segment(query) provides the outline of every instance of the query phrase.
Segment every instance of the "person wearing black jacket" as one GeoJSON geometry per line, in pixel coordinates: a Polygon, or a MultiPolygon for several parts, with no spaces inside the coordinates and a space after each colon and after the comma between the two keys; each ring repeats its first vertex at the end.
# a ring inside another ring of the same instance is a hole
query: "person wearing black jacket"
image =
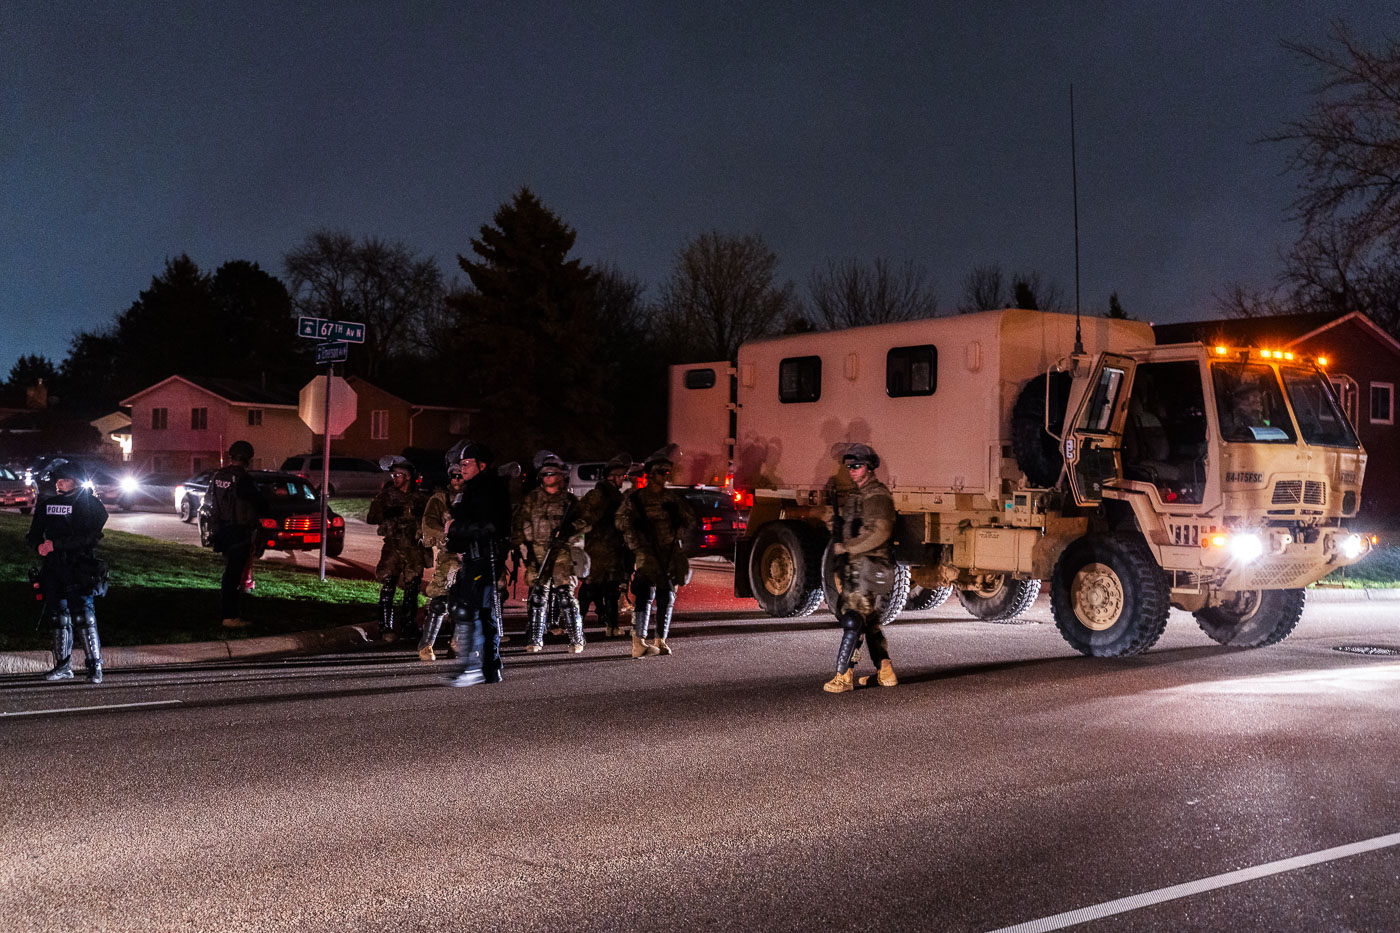
{"type": "Polygon", "coordinates": [[[455,687],[502,681],[500,646],[502,620],[498,582],[511,525],[509,492],[500,477],[489,466],[493,454],[484,444],[462,440],[448,453],[449,462],[456,461],[465,481],[446,522],[446,548],[460,556],[460,566],[448,595],[449,613],[454,622],[454,638],[464,663],[451,682],[455,687]]]}
{"type": "Polygon", "coordinates": [[[225,564],[221,582],[221,609],[223,627],[240,628],[246,626],[239,613],[239,601],[247,569],[252,559],[254,535],[263,506],[262,497],[247,471],[255,450],[248,441],[239,440],[230,445],[228,452],[228,463],[213,474],[208,490],[210,539],[214,550],[224,556],[225,564]]]}
{"type": "Polygon", "coordinates": [[[53,628],[53,650],[55,665],[43,678],[49,681],[72,679],[71,659],[74,619],[78,619],[82,628],[89,683],[102,683],[100,648],[93,599],[105,576],[105,568],[95,556],[95,550],[107,518],[107,511],[91,490],[80,487],[78,466],[66,460],[50,468],[57,492],[37,502],[27,539],[41,557],[40,585],[46,616],[53,628]]]}

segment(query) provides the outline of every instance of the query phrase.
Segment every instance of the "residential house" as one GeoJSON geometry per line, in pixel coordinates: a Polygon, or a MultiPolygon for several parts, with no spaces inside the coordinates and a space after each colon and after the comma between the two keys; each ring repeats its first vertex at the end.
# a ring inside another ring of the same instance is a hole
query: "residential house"
{"type": "Polygon", "coordinates": [[[1153,325],[1158,344],[1200,341],[1208,345],[1221,344],[1288,350],[1326,359],[1326,371],[1368,455],[1361,507],[1355,526],[1400,531],[1400,437],[1396,425],[1396,387],[1400,382],[1400,343],[1360,311],[1340,316],[1330,313],[1300,314],[1153,325]]]}
{"type": "Polygon", "coordinates": [[[472,409],[460,406],[440,406],[409,402],[359,377],[351,376],[346,380],[356,393],[357,419],[340,435],[332,436],[333,449],[347,456],[376,460],[386,454],[399,454],[408,449],[446,451],[457,440],[468,434],[472,409]]]}

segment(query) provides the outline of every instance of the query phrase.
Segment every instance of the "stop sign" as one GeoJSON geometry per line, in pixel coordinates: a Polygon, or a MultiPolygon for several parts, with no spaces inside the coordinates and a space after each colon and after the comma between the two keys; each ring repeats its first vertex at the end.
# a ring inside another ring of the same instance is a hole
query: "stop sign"
{"type": "MultiPolygon", "coordinates": [[[[329,433],[333,435],[340,434],[357,419],[357,394],[344,378],[337,377],[330,378],[329,433]]],[[[301,388],[299,396],[299,417],[317,434],[325,433],[323,423],[326,413],[326,389],[327,381],[325,377],[317,377],[301,388]]]]}

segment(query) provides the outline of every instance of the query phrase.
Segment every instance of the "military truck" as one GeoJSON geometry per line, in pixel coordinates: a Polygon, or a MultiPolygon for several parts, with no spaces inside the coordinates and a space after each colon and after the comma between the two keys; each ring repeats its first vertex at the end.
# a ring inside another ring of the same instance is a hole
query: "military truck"
{"type": "Polygon", "coordinates": [[[734,361],[672,368],[671,437],[684,451],[677,476],[724,473],[740,498],[753,497],[747,533],[735,551],[735,589],[775,617],[809,615],[838,592],[826,522],[846,480],[831,452],[841,442],[863,442],[876,448],[899,515],[893,546],[899,569],[887,621],[904,608],[932,608],[953,594],[976,619],[1012,623],[1028,609],[1048,580],[1055,623],[1068,644],[1088,656],[1128,656],[1147,650],[1161,636],[1171,605],[1192,612],[1207,635],[1221,644],[1254,647],[1278,643],[1301,619],[1307,585],[1365,555],[1372,541],[1344,526],[1358,510],[1366,456],[1318,360],[1273,348],[1154,344],[1151,328],[1144,323],[1010,309],[749,341],[734,361]]]}

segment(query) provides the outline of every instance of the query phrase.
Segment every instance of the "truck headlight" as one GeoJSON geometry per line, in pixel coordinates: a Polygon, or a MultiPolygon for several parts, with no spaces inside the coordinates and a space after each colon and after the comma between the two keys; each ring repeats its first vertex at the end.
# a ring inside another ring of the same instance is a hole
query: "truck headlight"
{"type": "Polygon", "coordinates": [[[123,493],[133,493],[137,491],[139,487],[139,483],[135,477],[129,475],[124,477],[119,481],[120,488],[123,493]]]}
{"type": "Polygon", "coordinates": [[[1338,551],[1346,560],[1355,560],[1364,553],[1366,546],[1365,540],[1359,534],[1349,534],[1340,539],[1338,543],[1338,551]]]}
{"type": "Polygon", "coordinates": [[[1231,536],[1229,543],[1229,549],[1232,557],[1240,563],[1245,564],[1251,563],[1259,558],[1263,552],[1263,540],[1258,534],[1250,533],[1236,533],[1231,536]]]}

